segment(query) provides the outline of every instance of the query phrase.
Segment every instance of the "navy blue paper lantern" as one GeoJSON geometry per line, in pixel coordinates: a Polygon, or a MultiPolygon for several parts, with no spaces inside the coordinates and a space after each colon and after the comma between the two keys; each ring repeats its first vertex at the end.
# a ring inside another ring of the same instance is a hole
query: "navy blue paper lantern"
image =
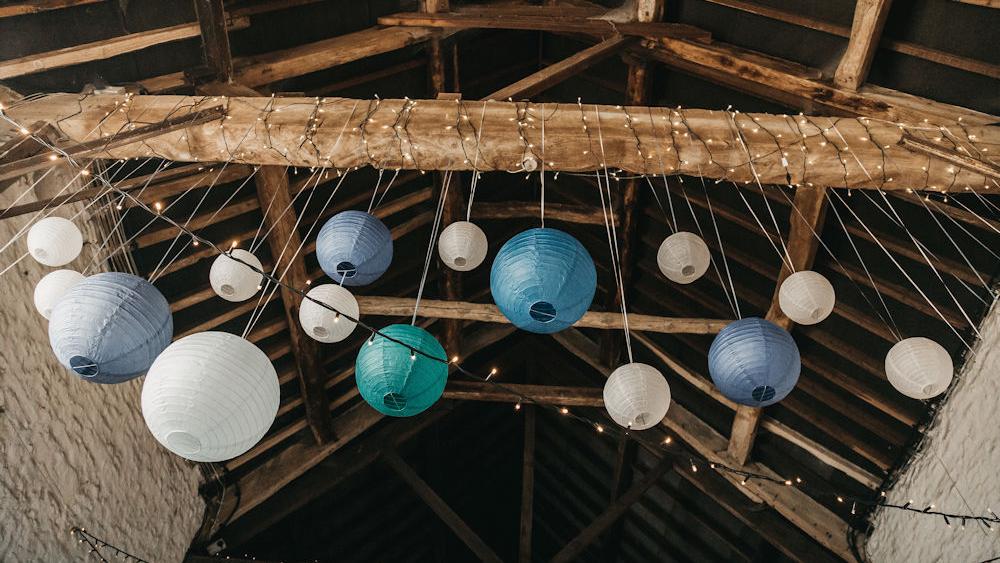
{"type": "Polygon", "coordinates": [[[413,416],[427,409],[442,396],[448,377],[447,356],[442,346],[432,335],[422,328],[409,325],[398,324],[389,326],[363,344],[357,357],[355,371],[357,385],[362,398],[375,409],[385,415],[399,417],[413,416]]]}
{"type": "Polygon", "coordinates": [[[708,358],[710,375],[717,388],[729,399],[739,404],[756,407],[768,406],[785,398],[796,385],[801,368],[799,351],[791,335],[785,330],[769,321],[754,316],[732,322],[717,334],[710,348],[708,358]]]}
{"type": "Polygon", "coordinates": [[[535,333],[554,333],[571,326],[584,315],[590,307],[596,288],[596,271],[592,258],[580,242],[565,232],[550,228],[535,228],[520,233],[505,243],[498,253],[492,265],[490,282],[493,299],[502,313],[518,328],[535,333]]]}
{"type": "Polygon", "coordinates": [[[173,324],[168,302],[154,286],[141,277],[125,273],[110,272],[92,275],[72,287],[52,310],[49,326],[50,343],[58,361],[86,381],[97,383],[120,383],[144,374],[159,354],[171,343],[173,324]]]}
{"type": "Polygon", "coordinates": [[[349,209],[335,215],[324,224],[317,237],[317,257],[320,265],[326,274],[339,284],[350,286],[366,285],[376,280],[388,269],[393,257],[393,243],[390,231],[381,221],[368,213],[349,209]]]}

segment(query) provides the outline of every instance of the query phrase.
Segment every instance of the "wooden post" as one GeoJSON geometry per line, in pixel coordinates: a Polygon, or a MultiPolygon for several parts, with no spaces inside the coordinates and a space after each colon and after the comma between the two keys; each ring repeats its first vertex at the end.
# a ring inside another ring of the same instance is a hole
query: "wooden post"
{"type": "Polygon", "coordinates": [[[199,23],[203,42],[206,64],[213,72],[217,80],[228,82],[232,80],[233,70],[233,65],[223,0],[195,0],[195,9],[199,23]]]}
{"type": "MultiPolygon", "coordinates": [[[[288,268],[282,279],[286,284],[303,290],[307,288],[307,273],[302,255],[293,257],[292,252],[300,246],[301,240],[295,228],[295,215],[282,212],[292,206],[286,168],[275,166],[262,166],[254,177],[261,208],[265,209],[264,222],[270,234],[267,238],[273,259],[277,260],[285,248],[291,249],[275,265],[278,276],[288,268]]],[[[325,374],[318,342],[307,336],[301,328],[298,312],[303,297],[283,286],[281,291],[293,353],[296,365],[307,418],[314,437],[319,445],[334,439],[328,401],[324,384],[325,374]]]]}
{"type": "Polygon", "coordinates": [[[891,0],[857,0],[849,42],[846,50],[835,72],[834,81],[838,86],[851,90],[857,90],[865,81],[880,41],[881,34],[891,6],[891,0]]]}

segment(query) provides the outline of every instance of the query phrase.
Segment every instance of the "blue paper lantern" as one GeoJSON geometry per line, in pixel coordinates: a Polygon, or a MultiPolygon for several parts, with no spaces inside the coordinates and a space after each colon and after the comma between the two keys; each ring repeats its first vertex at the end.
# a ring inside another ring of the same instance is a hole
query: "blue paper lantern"
{"type": "Polygon", "coordinates": [[[154,286],[141,277],[125,273],[111,272],[92,275],[72,287],[56,305],[51,315],[49,326],[50,343],[56,356],[62,364],[86,381],[97,383],[120,383],[144,374],[159,354],[170,344],[173,331],[173,322],[168,302],[154,286]]]}
{"type": "Polygon", "coordinates": [[[785,398],[796,385],[801,368],[799,351],[791,335],[785,330],[770,321],[754,317],[748,317],[731,323],[718,333],[711,346],[708,355],[710,376],[717,387],[728,399],[743,405],[758,407],[768,406],[785,398]]]}
{"type": "Polygon", "coordinates": [[[447,356],[443,348],[434,337],[421,327],[398,324],[387,327],[380,332],[395,340],[377,334],[362,345],[357,358],[355,372],[357,385],[364,400],[382,414],[397,417],[413,416],[427,409],[442,396],[448,377],[447,356]],[[424,353],[415,353],[414,349],[424,353]],[[437,359],[430,359],[425,354],[437,359]]]}
{"type": "Polygon", "coordinates": [[[490,281],[493,299],[500,310],[515,326],[527,331],[544,334],[557,332],[574,324],[590,307],[596,288],[596,271],[592,258],[582,244],[569,234],[553,228],[535,228],[520,233],[505,243],[498,253],[492,265],[490,281]]]}
{"type": "Polygon", "coordinates": [[[366,285],[376,280],[388,269],[393,257],[393,243],[390,231],[381,221],[368,213],[354,210],[348,210],[337,214],[330,218],[321,229],[317,238],[317,257],[320,265],[326,274],[339,284],[350,286],[366,285]]]}

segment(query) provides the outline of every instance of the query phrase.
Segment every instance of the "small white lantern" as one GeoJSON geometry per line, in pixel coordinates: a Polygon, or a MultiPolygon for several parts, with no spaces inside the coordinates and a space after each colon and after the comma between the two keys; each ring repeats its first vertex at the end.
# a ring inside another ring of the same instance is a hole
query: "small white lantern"
{"type": "Polygon", "coordinates": [[[85,279],[85,275],[73,270],[62,269],[48,273],[37,283],[35,288],[33,298],[36,309],[45,319],[49,319],[55,306],[68,290],[85,279]]]}
{"type": "Polygon", "coordinates": [[[347,338],[355,329],[356,323],[343,316],[347,315],[354,319],[358,319],[360,314],[358,302],[348,289],[334,284],[325,284],[313,288],[308,292],[307,296],[330,306],[343,314],[336,313],[308,299],[303,300],[299,312],[300,323],[306,334],[318,341],[326,343],[338,342],[347,338]]]}
{"type": "Polygon", "coordinates": [[[657,369],[642,363],[630,363],[619,367],[610,375],[604,387],[603,394],[606,409],[613,420],[619,425],[635,430],[644,430],[659,424],[666,414],[671,400],[670,388],[665,378],[657,369]]]}
{"type": "Polygon", "coordinates": [[[447,226],[442,232],[439,238],[438,250],[441,260],[450,268],[457,271],[469,271],[480,265],[486,257],[488,250],[488,241],[484,232],[476,225],[467,221],[458,221],[447,226]]]}
{"type": "Polygon", "coordinates": [[[675,283],[688,284],[698,280],[707,270],[711,261],[710,252],[706,244],[699,236],[689,232],[682,231],[671,235],[662,242],[657,253],[657,264],[662,274],[675,283]]]}
{"type": "Polygon", "coordinates": [[[279,406],[280,392],[277,374],[266,354],[253,344],[237,335],[220,332],[203,332],[190,335],[175,341],[158,356],[147,372],[141,394],[141,407],[146,424],[155,438],[171,452],[196,462],[221,462],[243,454],[257,443],[271,426],[279,406]]]}
{"type": "Polygon", "coordinates": [[[886,374],[890,383],[900,392],[909,397],[920,400],[932,398],[944,392],[950,384],[954,374],[954,365],[948,352],[939,344],[932,340],[922,337],[912,337],[903,340],[894,345],[887,354],[885,361],[886,374]]]}
{"type": "Polygon", "coordinates": [[[806,270],[793,273],[787,277],[780,287],[778,296],[780,309],[788,318],[800,325],[810,325],[819,323],[830,315],[835,306],[836,298],[833,286],[823,275],[813,271],[806,270]]]}
{"type": "Polygon", "coordinates": [[[210,284],[216,294],[226,300],[234,302],[244,301],[252,297],[260,289],[263,278],[261,274],[248,267],[243,262],[250,264],[259,270],[263,271],[263,266],[259,259],[250,252],[243,249],[231,249],[232,258],[226,254],[219,255],[213,263],[210,272],[210,284]]]}
{"type": "Polygon", "coordinates": [[[65,265],[77,258],[82,249],[83,241],[82,233],[72,221],[61,217],[48,217],[35,223],[28,232],[26,239],[28,251],[35,260],[43,265],[57,267],[65,265]]]}

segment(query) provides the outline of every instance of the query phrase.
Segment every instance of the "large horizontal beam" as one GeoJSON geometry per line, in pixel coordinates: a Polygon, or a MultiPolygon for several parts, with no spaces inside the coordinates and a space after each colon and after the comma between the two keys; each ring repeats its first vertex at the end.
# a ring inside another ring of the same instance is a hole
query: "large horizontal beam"
{"type": "Polygon", "coordinates": [[[448,381],[443,397],[449,399],[489,402],[518,403],[527,402],[544,405],[604,407],[603,389],[599,387],[582,387],[505,383],[496,383],[469,381],[457,381],[453,379],[448,381]]]}
{"type": "MultiPolygon", "coordinates": [[[[417,316],[429,318],[456,319],[507,324],[511,322],[493,304],[421,299],[417,316]]],[[[629,325],[632,330],[667,333],[715,334],[732,321],[722,319],[684,318],[662,317],[638,314],[629,314],[629,325]]],[[[381,316],[402,317],[412,315],[417,301],[411,298],[376,296],[356,296],[362,316],[381,316]]],[[[588,311],[574,325],[579,327],[621,330],[623,326],[621,314],[617,312],[588,311]]]]}
{"type": "Polygon", "coordinates": [[[956,191],[984,189],[989,179],[981,173],[939,158],[916,153],[901,145],[904,133],[941,146],[962,146],[970,153],[1000,154],[1000,127],[957,125],[945,133],[922,124],[913,127],[862,118],[831,118],[662,108],[497,102],[468,103],[452,100],[373,100],[294,98],[226,98],[52,94],[7,110],[18,123],[58,122],[60,132],[74,142],[90,141],[94,130],[104,133],[127,128],[133,118],[150,124],[184,112],[202,111],[215,103],[226,106],[226,119],[107,150],[106,158],[145,158],[153,155],[177,161],[219,161],[232,157],[234,162],[343,168],[370,165],[382,168],[522,171],[543,165],[550,171],[593,171],[605,166],[635,173],[700,175],[740,183],[758,180],[770,184],[798,184],[839,187],[956,191]],[[544,114],[546,124],[543,144],[541,122],[544,114]]]}

